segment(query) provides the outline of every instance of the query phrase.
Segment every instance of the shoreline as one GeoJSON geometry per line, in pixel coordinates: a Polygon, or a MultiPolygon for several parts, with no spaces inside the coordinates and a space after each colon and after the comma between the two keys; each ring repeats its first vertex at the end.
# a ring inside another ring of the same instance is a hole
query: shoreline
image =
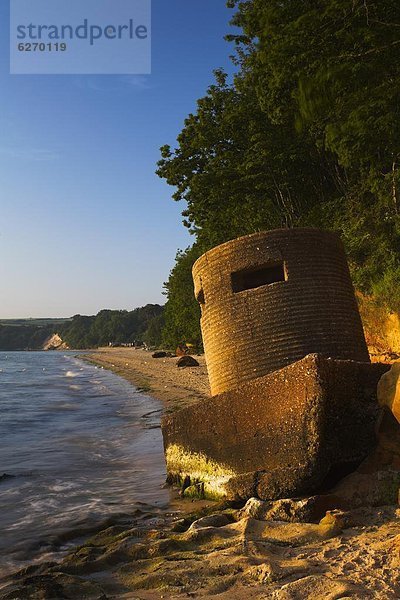
{"type": "MultiPolygon", "coordinates": [[[[53,539],[54,555],[45,558],[40,556],[27,558],[24,565],[14,569],[4,571],[0,577],[0,598],[30,598],[53,589],[57,590],[60,571],[68,573],[76,569],[68,564],[70,555],[79,554],[82,548],[91,547],[92,540],[105,540],[105,548],[109,546],[118,535],[135,529],[139,538],[152,537],[164,529],[170,529],[177,520],[190,519],[194,509],[197,516],[214,510],[216,503],[211,500],[199,500],[194,504],[194,500],[181,498],[177,490],[169,485],[169,498],[165,505],[160,506],[139,502],[133,507],[131,516],[128,512],[118,510],[107,515],[97,524],[73,526],[62,531],[53,539]],[[38,575],[38,589],[25,592],[25,588],[30,585],[31,576],[38,575]],[[47,580],[52,581],[48,587],[47,580]]],[[[161,411],[182,403],[188,392],[189,401],[193,402],[204,397],[201,391],[204,387],[205,373],[205,366],[197,368],[203,373],[190,377],[191,383],[186,381],[188,374],[179,376],[180,369],[176,366],[177,359],[152,359],[150,351],[137,350],[135,363],[142,363],[149,366],[143,370],[139,367],[132,370],[129,360],[130,356],[126,357],[123,350],[108,348],[76,354],[76,358],[85,362],[105,369],[123,378],[143,395],[160,403],[161,411]],[[165,380],[165,371],[169,372],[172,383],[172,375],[185,382],[186,387],[161,385],[165,380]],[[157,372],[154,381],[155,385],[150,385],[148,377],[152,377],[153,370],[157,372]],[[159,370],[162,362],[165,369],[159,370]],[[198,377],[199,383],[195,383],[198,377]]],[[[112,560],[95,578],[107,592],[106,598],[125,598],[126,589],[115,580],[112,560]]],[[[89,580],[84,586],[82,581],[71,582],[59,582],[68,589],[70,584],[75,594],[75,586],[81,586],[79,593],[91,595],[81,597],[91,597],[92,590],[97,593],[97,581],[92,585],[89,580]]],[[[85,579],[94,570],[90,564],[85,579]]]]}
{"type": "Polygon", "coordinates": [[[154,359],[151,352],[140,349],[112,348],[98,348],[100,349],[79,355],[80,359],[111,371],[131,383],[141,392],[147,393],[160,401],[164,407],[164,412],[173,411],[206,399],[211,397],[205,360],[204,355],[194,357],[199,363],[199,367],[193,367],[177,368],[177,357],[154,359]]]}

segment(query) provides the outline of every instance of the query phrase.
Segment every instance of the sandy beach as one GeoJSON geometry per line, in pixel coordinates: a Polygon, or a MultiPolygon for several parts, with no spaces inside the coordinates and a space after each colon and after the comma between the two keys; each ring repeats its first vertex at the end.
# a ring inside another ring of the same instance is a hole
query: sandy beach
{"type": "MultiPolygon", "coordinates": [[[[295,513],[285,515],[284,501],[264,503],[254,500],[243,506],[184,500],[171,503],[171,513],[159,514],[140,522],[134,519],[112,523],[77,548],[73,549],[61,563],[32,566],[10,579],[0,593],[3,600],[18,598],[76,598],[144,600],[187,598],[208,598],[218,600],[284,600],[369,599],[394,600],[400,596],[400,510],[396,502],[398,483],[389,503],[379,496],[383,484],[372,474],[359,475],[360,484],[376,486],[374,500],[365,498],[369,506],[361,506],[345,511],[328,511],[322,519],[304,519],[296,510],[304,501],[288,501],[295,513]]],[[[84,358],[111,370],[163,401],[166,411],[203,399],[209,394],[204,357],[197,357],[201,367],[180,369],[176,366],[177,358],[154,359],[146,351],[127,349],[102,349],[84,358]]]]}
{"type": "Polygon", "coordinates": [[[148,392],[154,397],[162,401],[166,410],[175,410],[210,396],[210,391],[204,355],[194,357],[201,366],[195,367],[177,368],[178,358],[164,358],[154,359],[151,352],[139,349],[125,348],[102,348],[94,352],[83,356],[84,359],[110,370],[129,381],[136,386],[148,392]]]}

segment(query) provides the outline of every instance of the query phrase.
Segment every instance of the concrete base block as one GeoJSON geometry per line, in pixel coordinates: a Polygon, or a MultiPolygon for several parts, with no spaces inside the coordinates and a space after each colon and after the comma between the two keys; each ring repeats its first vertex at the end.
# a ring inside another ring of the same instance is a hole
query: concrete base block
{"type": "Polygon", "coordinates": [[[169,482],[203,483],[206,497],[237,499],[244,500],[253,497],[268,500],[312,493],[355,467],[369,454],[376,444],[375,425],[380,410],[376,398],[377,383],[384,372],[388,370],[388,365],[374,364],[328,359],[312,353],[301,360],[275,372],[247,383],[243,386],[163,417],[162,427],[169,482]]]}

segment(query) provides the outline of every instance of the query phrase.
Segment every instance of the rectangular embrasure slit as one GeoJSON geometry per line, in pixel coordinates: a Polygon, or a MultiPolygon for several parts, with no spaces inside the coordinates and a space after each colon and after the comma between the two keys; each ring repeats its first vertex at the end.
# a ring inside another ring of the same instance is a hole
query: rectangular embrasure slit
{"type": "Polygon", "coordinates": [[[240,292],[279,282],[286,281],[285,266],[283,260],[282,262],[266,265],[252,269],[242,270],[231,274],[232,285],[232,289],[234,293],[240,292]]]}
{"type": "Polygon", "coordinates": [[[205,296],[203,288],[202,290],[201,288],[197,295],[197,301],[202,305],[206,304],[205,303],[205,296]]]}

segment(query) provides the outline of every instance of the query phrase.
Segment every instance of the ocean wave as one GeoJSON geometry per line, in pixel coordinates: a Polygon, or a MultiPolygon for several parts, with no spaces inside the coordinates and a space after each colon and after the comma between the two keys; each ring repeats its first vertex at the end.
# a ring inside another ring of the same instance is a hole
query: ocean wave
{"type": "Polygon", "coordinates": [[[65,375],[65,377],[75,378],[75,377],[79,376],[79,373],[78,373],[71,371],[67,371],[65,375]]]}
{"type": "Polygon", "coordinates": [[[41,560],[50,548],[55,548],[55,557],[59,557],[60,548],[54,540],[64,545],[66,539],[75,539],[116,511],[131,513],[137,507],[137,499],[168,503],[169,492],[160,488],[165,479],[161,435],[149,435],[146,426],[159,420],[160,404],[149,397],[134,396],[134,389],[111,373],[85,365],[79,361],[63,358],[62,354],[20,353],[13,356],[13,360],[0,362],[2,370],[0,392],[2,411],[0,433],[2,461],[0,475],[6,473],[16,477],[3,480],[0,486],[1,505],[6,508],[0,513],[0,572],[12,557],[13,564],[23,567],[23,561],[41,560]],[[17,375],[16,371],[25,368],[27,372],[17,375]]]}
{"type": "Polygon", "coordinates": [[[58,481],[57,482],[49,486],[48,488],[50,492],[63,492],[67,491],[74,490],[79,487],[77,483],[76,482],[58,481]]]}

